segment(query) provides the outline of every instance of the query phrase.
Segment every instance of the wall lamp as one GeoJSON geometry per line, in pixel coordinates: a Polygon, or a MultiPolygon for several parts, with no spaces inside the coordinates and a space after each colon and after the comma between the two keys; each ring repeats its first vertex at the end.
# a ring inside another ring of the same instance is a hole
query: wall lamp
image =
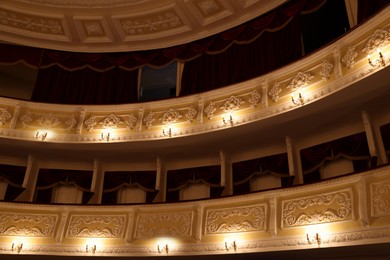
{"type": "Polygon", "coordinates": [[[105,141],[107,141],[107,143],[110,139],[110,132],[105,132],[107,133],[102,132],[100,138],[100,140],[105,141]]]}
{"type": "Polygon", "coordinates": [[[93,254],[95,254],[97,246],[96,248],[96,245],[90,245],[86,244],[85,251],[86,249],[86,253],[90,253],[89,252],[93,254]]]}
{"type": "Polygon", "coordinates": [[[300,92],[296,93],[293,93],[291,96],[292,102],[296,105],[302,105],[304,104],[304,100],[300,92]]]}
{"type": "Polygon", "coordinates": [[[369,54],[367,57],[369,64],[374,67],[379,65],[385,67],[385,61],[381,51],[382,50],[378,48],[377,50],[379,57],[376,59],[372,61],[371,58],[371,57],[369,54]]]}
{"type": "Polygon", "coordinates": [[[225,116],[223,117],[223,121],[224,125],[230,124],[232,127],[234,124],[234,123],[232,115],[227,115],[229,116],[225,116]]]}
{"type": "Polygon", "coordinates": [[[12,251],[16,250],[18,252],[16,253],[20,253],[21,252],[23,247],[23,243],[21,242],[13,242],[11,247],[12,251]]]}
{"type": "Polygon", "coordinates": [[[309,235],[307,232],[306,237],[306,238],[309,244],[317,243],[319,246],[321,243],[321,239],[319,233],[316,233],[312,235],[309,235]]]}
{"type": "Polygon", "coordinates": [[[172,130],[170,126],[166,132],[164,128],[162,131],[164,136],[168,136],[171,137],[172,135],[172,130]]]}
{"type": "Polygon", "coordinates": [[[232,241],[225,241],[225,249],[228,251],[230,251],[232,248],[235,252],[237,249],[236,241],[234,240],[232,241]]]}
{"type": "Polygon", "coordinates": [[[162,245],[158,244],[157,247],[158,254],[159,252],[160,254],[166,252],[164,253],[168,254],[169,250],[168,244],[162,245]]]}
{"type": "Polygon", "coordinates": [[[37,139],[42,141],[46,141],[44,140],[46,139],[48,134],[47,132],[43,132],[37,131],[35,137],[37,139]]]}

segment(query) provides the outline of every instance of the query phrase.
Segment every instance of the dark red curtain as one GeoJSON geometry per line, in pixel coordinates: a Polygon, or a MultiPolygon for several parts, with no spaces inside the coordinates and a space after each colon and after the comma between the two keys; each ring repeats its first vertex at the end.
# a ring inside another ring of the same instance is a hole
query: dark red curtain
{"type": "Polygon", "coordinates": [[[208,166],[192,168],[173,170],[169,170],[167,173],[167,191],[173,191],[178,190],[189,184],[197,183],[201,182],[206,184],[211,187],[219,187],[221,178],[220,179],[221,172],[221,168],[218,164],[214,166],[208,166]]]}
{"type": "Polygon", "coordinates": [[[138,98],[137,88],[138,84],[138,70],[131,70],[133,71],[124,70],[116,66],[110,69],[99,71],[94,70],[89,67],[85,67],[77,70],[72,70],[64,69],[57,65],[53,65],[46,68],[40,68],[32,96],[32,101],[49,103],[72,104],[116,104],[137,102],[138,98]]]}
{"type": "Polygon", "coordinates": [[[358,0],[358,23],[361,23],[377,13],[379,11],[384,8],[390,4],[390,0],[358,0]]]}
{"type": "Polygon", "coordinates": [[[303,172],[303,174],[308,174],[316,170],[327,161],[331,161],[341,157],[345,158],[352,161],[364,160],[368,161],[370,157],[366,136],[364,132],[349,136],[329,142],[321,144],[301,150],[300,154],[301,156],[301,161],[303,172]]]}
{"type": "Polygon", "coordinates": [[[27,167],[21,166],[20,166],[0,164],[0,180],[7,182],[8,184],[4,199],[6,201],[12,201],[18,197],[24,190],[22,186],[24,179],[26,168],[27,167]]]}
{"type": "Polygon", "coordinates": [[[204,54],[197,58],[185,63],[181,83],[181,96],[191,94],[198,93],[247,80],[269,72],[298,59],[302,56],[301,27],[298,19],[294,18],[283,29],[272,32],[267,31],[262,33],[259,37],[252,42],[247,44],[234,44],[229,48],[223,52],[216,54],[204,54]]]}
{"type": "Polygon", "coordinates": [[[112,171],[110,172],[105,172],[104,179],[104,183],[103,192],[109,192],[116,191],[123,187],[131,187],[136,186],[148,192],[153,192],[157,190],[155,190],[156,180],[156,171],[112,171]]]}
{"type": "Polygon", "coordinates": [[[289,173],[288,160],[287,153],[283,153],[260,158],[259,158],[238,162],[232,164],[233,176],[233,181],[234,185],[239,185],[250,180],[253,176],[257,175],[261,175],[270,174],[280,177],[288,177],[289,173]]]}
{"type": "Polygon", "coordinates": [[[92,171],[76,170],[52,169],[39,169],[38,177],[36,185],[36,189],[40,190],[49,189],[57,185],[62,184],[66,185],[67,184],[71,184],[76,186],[83,191],[90,191],[93,173],[92,171]]]}

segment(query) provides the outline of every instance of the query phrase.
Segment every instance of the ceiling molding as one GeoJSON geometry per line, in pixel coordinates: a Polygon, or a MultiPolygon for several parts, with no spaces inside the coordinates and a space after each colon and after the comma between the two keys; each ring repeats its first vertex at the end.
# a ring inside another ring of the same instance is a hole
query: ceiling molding
{"type": "Polygon", "coordinates": [[[286,2],[286,0],[267,1],[257,0],[236,1],[232,0],[163,0],[159,1],[141,0],[112,0],[108,1],[98,0],[83,1],[71,0],[3,0],[0,4],[0,36],[5,42],[36,47],[68,51],[85,52],[113,52],[146,50],[164,48],[187,43],[221,32],[248,21],[265,13],[286,2]]]}

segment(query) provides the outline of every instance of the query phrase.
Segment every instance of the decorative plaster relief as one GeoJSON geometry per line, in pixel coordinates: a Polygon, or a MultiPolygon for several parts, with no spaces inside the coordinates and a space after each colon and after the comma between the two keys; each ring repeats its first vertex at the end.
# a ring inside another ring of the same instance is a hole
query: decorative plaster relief
{"type": "Polygon", "coordinates": [[[279,82],[275,82],[275,83],[268,93],[268,94],[274,102],[277,102],[279,98],[279,94],[283,91],[282,90],[279,86],[280,86],[280,83],[279,82]]]}
{"type": "Polygon", "coordinates": [[[176,109],[171,108],[159,119],[165,126],[165,124],[169,124],[177,122],[182,116],[182,115],[175,110],[176,109]]]}
{"type": "Polygon", "coordinates": [[[266,231],[266,215],[267,207],[265,203],[254,206],[242,207],[236,207],[220,209],[207,210],[206,215],[205,234],[209,235],[212,234],[234,233],[239,232],[262,231],[266,231]]]}
{"type": "Polygon", "coordinates": [[[219,108],[221,109],[225,112],[231,112],[240,109],[241,104],[244,102],[239,98],[235,96],[232,96],[226,100],[226,102],[219,108]]]}
{"type": "Polygon", "coordinates": [[[0,9],[0,24],[6,26],[13,27],[19,29],[46,34],[63,35],[65,34],[59,19],[31,15],[4,9],[0,9]]]}
{"type": "Polygon", "coordinates": [[[72,215],[69,223],[66,235],[68,237],[83,237],[87,238],[91,237],[98,238],[122,238],[124,234],[125,229],[126,217],[125,215],[100,215],[96,216],[88,215],[72,215]]]}
{"type": "Polygon", "coordinates": [[[104,35],[104,31],[100,22],[101,21],[83,21],[82,23],[84,27],[86,35],[91,37],[102,36],[104,35]]]}
{"type": "Polygon", "coordinates": [[[47,114],[40,117],[37,121],[38,122],[40,127],[42,127],[46,129],[52,128],[60,124],[58,117],[50,113],[51,114],[47,114]]]}
{"type": "Polygon", "coordinates": [[[126,124],[128,128],[132,129],[136,124],[138,120],[137,120],[136,116],[132,113],[131,114],[127,116],[127,120],[125,121],[125,125],[126,124]]]}
{"type": "Polygon", "coordinates": [[[7,108],[0,108],[0,125],[3,125],[11,118],[11,114],[8,112],[7,108]]]}
{"type": "Polygon", "coordinates": [[[54,237],[55,229],[58,217],[58,215],[50,214],[40,214],[18,213],[14,213],[4,212],[0,214],[0,236],[14,236],[37,237],[54,237]]]}
{"type": "Polygon", "coordinates": [[[32,117],[32,113],[29,111],[27,111],[26,114],[25,114],[22,116],[20,118],[21,123],[23,128],[27,127],[29,123],[33,120],[32,117]]]}
{"type": "Polygon", "coordinates": [[[371,215],[375,217],[390,215],[390,181],[386,181],[388,182],[379,182],[373,183],[370,185],[371,193],[371,215]]]}
{"type": "Polygon", "coordinates": [[[386,44],[389,40],[390,42],[390,30],[382,29],[377,29],[374,33],[369,39],[365,47],[362,51],[367,53],[368,54],[369,54],[386,44]]]}
{"type": "Polygon", "coordinates": [[[150,128],[155,120],[154,115],[154,114],[155,113],[151,112],[144,118],[143,122],[144,121],[146,128],[150,128]]]}
{"type": "Polygon", "coordinates": [[[135,235],[136,238],[146,238],[166,236],[169,237],[191,237],[192,235],[193,211],[189,211],[187,212],[165,213],[144,213],[138,214],[135,235]]]}
{"type": "Polygon", "coordinates": [[[74,128],[77,124],[77,121],[74,115],[71,115],[71,117],[70,115],[65,123],[66,127],[67,125],[66,129],[69,131],[74,128]]]}
{"type": "Polygon", "coordinates": [[[188,109],[187,113],[185,114],[185,118],[186,117],[188,122],[192,122],[197,114],[196,108],[195,110],[193,106],[190,106],[188,109]]]}
{"type": "Polygon", "coordinates": [[[196,4],[197,5],[204,15],[208,16],[209,15],[214,14],[220,11],[221,9],[221,8],[215,0],[199,0],[195,1],[196,4]]]}
{"type": "Polygon", "coordinates": [[[123,123],[120,118],[113,114],[110,114],[109,116],[102,120],[99,124],[105,129],[111,129],[118,128],[120,124],[122,124],[123,123]]]}
{"type": "Polygon", "coordinates": [[[211,101],[209,105],[204,109],[204,111],[207,116],[207,117],[209,120],[213,118],[214,114],[215,110],[216,112],[215,102],[211,101]]]}
{"type": "Polygon", "coordinates": [[[97,124],[97,120],[96,116],[92,115],[91,115],[89,119],[87,119],[84,123],[86,127],[87,131],[89,131],[93,130],[95,125],[97,124]]]}
{"type": "Polygon", "coordinates": [[[148,34],[158,32],[165,31],[179,27],[183,25],[183,23],[180,18],[175,11],[172,10],[154,14],[147,14],[149,15],[144,17],[121,19],[120,24],[122,29],[126,35],[133,35],[148,34]]]}
{"type": "Polygon", "coordinates": [[[319,194],[319,195],[289,200],[284,200],[282,203],[282,227],[284,228],[314,224],[327,223],[339,221],[350,220],[353,218],[352,196],[352,191],[349,189],[347,190],[330,193],[319,194]]]}
{"type": "Polygon", "coordinates": [[[347,52],[343,58],[342,59],[342,63],[346,66],[351,69],[353,66],[355,62],[355,58],[357,57],[357,53],[354,46],[350,47],[349,47],[347,52]]]}
{"type": "Polygon", "coordinates": [[[330,77],[330,75],[332,71],[334,66],[329,61],[325,60],[324,60],[321,65],[321,69],[320,73],[319,73],[323,80],[328,80],[330,77]]]}
{"type": "Polygon", "coordinates": [[[310,74],[311,73],[305,72],[298,72],[296,76],[292,79],[287,87],[287,89],[292,90],[290,91],[295,91],[298,89],[309,85],[310,81],[315,77],[310,74]]]}
{"type": "Polygon", "coordinates": [[[259,101],[260,101],[261,97],[261,96],[255,88],[254,90],[253,90],[249,93],[250,97],[249,99],[250,107],[252,108],[256,108],[259,101]]]}

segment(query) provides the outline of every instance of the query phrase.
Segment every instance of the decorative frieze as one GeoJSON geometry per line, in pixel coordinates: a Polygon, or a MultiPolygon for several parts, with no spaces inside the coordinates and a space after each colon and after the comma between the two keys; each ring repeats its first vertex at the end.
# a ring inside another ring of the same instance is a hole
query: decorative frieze
{"type": "Polygon", "coordinates": [[[242,103],[245,103],[238,97],[234,96],[230,96],[224,103],[220,108],[221,109],[225,112],[230,112],[234,111],[239,110],[242,103]]]}
{"type": "Polygon", "coordinates": [[[50,113],[48,114],[46,114],[40,117],[37,121],[38,122],[40,127],[47,129],[53,128],[54,127],[60,124],[60,122],[57,116],[54,115],[50,113]]]}
{"type": "Polygon", "coordinates": [[[240,207],[236,207],[217,209],[211,209],[206,212],[205,234],[208,235],[214,234],[233,233],[241,232],[262,231],[266,230],[266,223],[267,207],[265,203],[253,206],[240,207]]]}
{"type": "Polygon", "coordinates": [[[58,215],[52,214],[44,214],[20,213],[2,212],[0,215],[0,236],[13,236],[36,237],[54,237],[56,224],[58,219],[58,215]]]}
{"type": "Polygon", "coordinates": [[[169,124],[177,122],[183,116],[174,109],[170,108],[167,112],[163,114],[163,116],[158,120],[161,121],[165,126],[165,124],[169,124]]]}
{"type": "Polygon", "coordinates": [[[377,182],[373,183],[370,185],[371,201],[371,215],[375,217],[385,216],[390,215],[390,181],[385,182],[381,181],[383,182],[377,182]]]}
{"type": "Polygon", "coordinates": [[[188,211],[186,212],[162,213],[142,213],[138,214],[137,218],[137,222],[135,232],[135,237],[138,238],[165,237],[191,237],[192,235],[193,211],[188,211]]]}
{"type": "Polygon", "coordinates": [[[301,226],[313,224],[329,223],[338,221],[351,220],[353,217],[352,192],[350,189],[341,191],[329,193],[325,193],[313,196],[289,200],[284,200],[282,203],[282,217],[281,224],[282,228],[301,226]]]}
{"type": "Polygon", "coordinates": [[[105,215],[72,215],[69,222],[68,227],[66,234],[67,237],[100,238],[121,238],[124,236],[126,220],[126,216],[118,214],[119,215],[105,215]]]}
{"type": "Polygon", "coordinates": [[[183,26],[183,23],[180,18],[175,12],[174,10],[169,10],[154,14],[150,14],[146,17],[142,17],[126,18],[120,20],[120,24],[121,28],[126,35],[133,35],[148,34],[153,33],[170,30],[176,28],[183,26]]]}
{"type": "Polygon", "coordinates": [[[59,19],[48,17],[31,15],[23,13],[8,10],[4,9],[0,9],[0,24],[2,25],[24,30],[29,31],[46,34],[61,35],[65,34],[59,19]]]}

